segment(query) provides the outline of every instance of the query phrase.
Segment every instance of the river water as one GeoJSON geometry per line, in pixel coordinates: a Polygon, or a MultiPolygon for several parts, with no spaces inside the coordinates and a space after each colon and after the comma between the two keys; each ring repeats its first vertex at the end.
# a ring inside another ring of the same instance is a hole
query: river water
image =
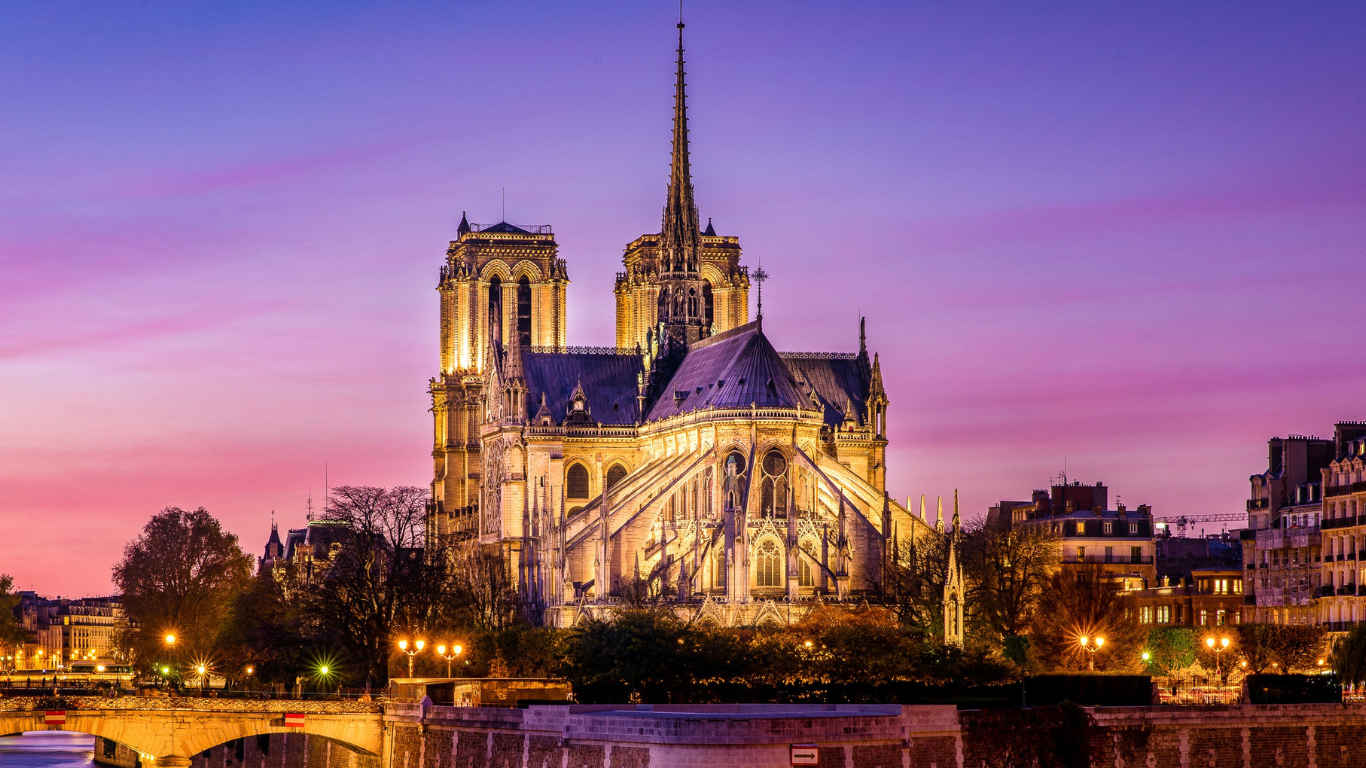
{"type": "Polygon", "coordinates": [[[0,737],[0,768],[89,768],[92,764],[94,737],[84,734],[55,731],[40,731],[18,736],[0,737]]]}

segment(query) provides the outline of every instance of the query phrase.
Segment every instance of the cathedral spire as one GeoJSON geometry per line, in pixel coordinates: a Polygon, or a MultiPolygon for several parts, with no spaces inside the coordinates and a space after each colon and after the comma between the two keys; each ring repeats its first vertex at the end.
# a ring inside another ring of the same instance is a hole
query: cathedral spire
{"type": "Polygon", "coordinates": [[[698,266],[697,261],[700,242],[700,222],[694,199],[690,168],[683,39],[684,22],[678,22],[679,38],[677,57],[670,180],[664,209],[661,236],[661,247],[664,264],[663,271],[673,273],[696,273],[698,266]]]}

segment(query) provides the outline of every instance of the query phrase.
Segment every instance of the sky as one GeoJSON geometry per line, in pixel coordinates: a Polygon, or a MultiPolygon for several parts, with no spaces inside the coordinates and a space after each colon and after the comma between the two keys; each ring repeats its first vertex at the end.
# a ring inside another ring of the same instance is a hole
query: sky
{"type": "MultiPolygon", "coordinates": [[[[692,164],[700,213],[767,270],[764,330],[782,351],[856,351],[860,314],[890,390],[888,488],[898,498],[960,494],[969,518],[1001,499],[1023,499],[1061,472],[1163,516],[1242,512],[1249,475],[1266,469],[1266,439],[1289,433],[1330,435],[1334,420],[1366,419],[1366,141],[1366,5],[1355,3],[686,2],[692,164]]],[[[509,222],[552,225],[569,270],[569,343],[600,346],[614,341],[612,280],[626,242],[658,229],[667,175],[677,6],[669,2],[294,2],[235,0],[0,1],[0,571],[45,594],[76,596],[110,591],[110,568],[150,516],[166,506],[206,507],[259,556],[273,521],[297,528],[330,484],[427,485],[431,476],[428,378],[438,372],[436,275],[458,221],[509,222]]]]}

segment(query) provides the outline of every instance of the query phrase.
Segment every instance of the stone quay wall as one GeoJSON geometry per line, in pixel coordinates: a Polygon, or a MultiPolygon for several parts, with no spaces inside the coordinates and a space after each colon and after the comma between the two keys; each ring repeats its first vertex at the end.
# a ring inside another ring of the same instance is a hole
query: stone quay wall
{"type": "MultiPolygon", "coordinates": [[[[191,768],[380,768],[380,757],[367,755],[341,742],[303,733],[273,733],[232,740],[195,755],[191,760],[191,768]]],[[[142,768],[150,768],[144,763],[142,768]]]]}
{"type": "MultiPolygon", "coordinates": [[[[847,705],[829,706],[741,705],[679,706],[533,706],[526,709],[491,709],[391,704],[386,707],[386,745],[382,768],[629,768],[754,766],[768,768],[790,765],[790,745],[816,744],[821,768],[1005,768],[1004,744],[1030,738],[1008,722],[993,729],[971,726],[973,714],[947,706],[847,705]]],[[[1096,724],[1087,731],[1093,768],[1366,768],[1366,705],[1328,705],[1099,708],[1088,709],[1096,724]]],[[[232,763],[196,763],[194,768],[239,768],[232,763]]],[[[266,768],[248,761],[245,768],[266,768]]],[[[279,768],[300,768],[295,762],[279,768]]]]}

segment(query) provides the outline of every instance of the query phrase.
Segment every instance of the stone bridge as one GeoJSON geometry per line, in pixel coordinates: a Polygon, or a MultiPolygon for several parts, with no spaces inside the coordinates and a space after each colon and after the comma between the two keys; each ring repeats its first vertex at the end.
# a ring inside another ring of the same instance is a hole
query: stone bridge
{"type": "Polygon", "coordinates": [[[384,712],[381,704],[344,701],[244,700],[236,699],[139,697],[67,697],[60,700],[62,706],[49,706],[54,701],[30,698],[0,698],[0,736],[30,731],[59,730],[84,733],[106,738],[143,754],[143,765],[155,764],[156,768],[187,768],[195,755],[229,741],[262,734],[301,733],[336,741],[359,753],[378,756],[384,752],[384,712]],[[65,723],[46,725],[47,711],[63,711],[65,723]],[[285,725],[285,714],[303,714],[303,725],[285,725]]]}

